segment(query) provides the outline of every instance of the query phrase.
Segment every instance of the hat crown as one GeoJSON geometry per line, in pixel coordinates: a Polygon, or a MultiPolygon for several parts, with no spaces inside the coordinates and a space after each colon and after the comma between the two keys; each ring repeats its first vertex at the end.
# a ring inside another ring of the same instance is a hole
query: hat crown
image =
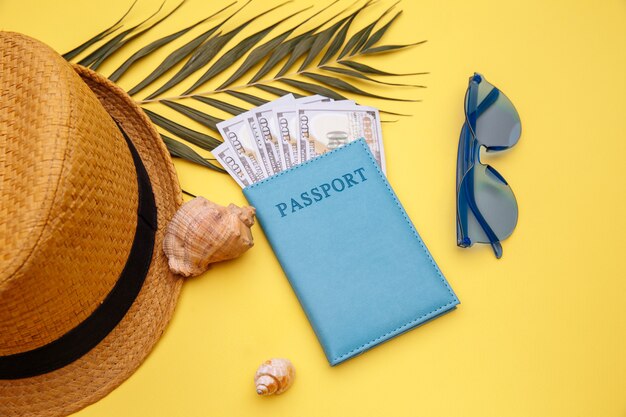
{"type": "Polygon", "coordinates": [[[19,34],[0,32],[0,357],[34,349],[57,339],[75,327],[93,312],[111,290],[123,268],[131,248],[137,221],[137,182],[135,168],[129,149],[119,129],[93,93],[65,60],[44,44],[19,34]]]}

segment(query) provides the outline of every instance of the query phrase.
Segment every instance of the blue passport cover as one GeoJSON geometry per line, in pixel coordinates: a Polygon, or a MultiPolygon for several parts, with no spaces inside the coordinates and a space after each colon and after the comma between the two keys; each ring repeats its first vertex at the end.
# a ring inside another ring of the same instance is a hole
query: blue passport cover
{"type": "Polygon", "coordinates": [[[388,182],[373,158],[365,141],[359,140],[349,144],[247,187],[243,191],[250,204],[256,208],[257,217],[316,334],[331,365],[335,365],[455,308],[459,301],[431,256],[388,182]]]}

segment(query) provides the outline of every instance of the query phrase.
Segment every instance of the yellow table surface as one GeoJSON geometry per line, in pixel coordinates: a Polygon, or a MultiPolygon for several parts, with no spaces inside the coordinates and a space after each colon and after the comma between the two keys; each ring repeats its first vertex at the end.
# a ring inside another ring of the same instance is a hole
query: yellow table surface
{"type": "MultiPolygon", "coordinates": [[[[383,126],[389,179],[431,252],[462,302],[457,310],[334,368],[329,367],[318,342],[260,228],[254,226],[255,247],[239,259],[214,266],[208,273],[185,283],[177,310],[163,338],[139,370],[108,396],[77,414],[82,417],[97,416],[443,416],[569,416],[626,417],[626,276],[624,264],[626,245],[626,4],[625,0],[405,1],[399,5],[405,12],[384,39],[385,43],[405,43],[427,39],[428,43],[402,52],[370,58],[368,64],[396,72],[430,71],[429,75],[405,77],[406,82],[425,83],[428,89],[382,88],[359,84],[382,94],[424,99],[418,103],[397,103],[357,97],[361,103],[413,115],[383,126]],[[513,101],[522,118],[522,138],[512,151],[484,158],[501,172],[515,191],[521,211],[516,232],[503,243],[504,257],[496,261],[489,246],[457,249],[455,231],[455,168],[458,137],[463,118],[463,97],[470,74],[479,70],[513,101]],[[259,398],[251,380],[258,364],[272,356],[291,358],[297,369],[296,383],[283,397],[259,398]]],[[[7,0],[0,2],[0,29],[20,31],[43,40],[63,53],[114,22],[130,4],[130,0],[82,1],[7,0]]],[[[245,204],[241,190],[230,177],[176,160],[182,187],[222,204],[245,204]]],[[[189,0],[178,13],[147,37],[157,39],[217,10],[228,1],[189,0]]],[[[235,41],[296,9],[315,4],[316,10],[331,1],[297,0],[248,27],[235,41]]],[[[128,20],[136,22],[158,8],[158,0],[140,0],[128,20]]],[[[157,64],[153,58],[119,82],[128,89],[157,64]]],[[[391,4],[383,0],[357,20],[358,29],[391,4]]],[[[249,13],[269,7],[270,2],[256,1],[249,6],[249,13]]],[[[118,59],[101,67],[107,75],[122,62],[118,59]]],[[[332,11],[351,3],[342,0],[332,11]]],[[[122,55],[138,49],[137,42],[122,55]]]]}

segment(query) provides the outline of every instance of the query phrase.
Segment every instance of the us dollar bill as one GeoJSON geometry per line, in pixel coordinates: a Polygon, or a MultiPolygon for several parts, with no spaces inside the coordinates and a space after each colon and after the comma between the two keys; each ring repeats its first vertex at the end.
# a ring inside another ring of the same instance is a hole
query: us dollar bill
{"type": "MultiPolygon", "coordinates": [[[[297,128],[297,118],[294,106],[289,107],[278,107],[273,109],[274,119],[277,125],[281,162],[286,169],[290,168],[294,165],[300,164],[301,160],[299,152],[297,128]]],[[[294,100],[294,104],[310,104],[320,102],[330,102],[334,100],[320,95],[299,98],[294,100]]]]}
{"type": "Polygon", "coordinates": [[[232,150],[234,150],[242,168],[246,173],[247,177],[254,182],[261,180],[267,176],[262,167],[262,163],[259,159],[255,145],[245,117],[239,116],[234,117],[234,118],[218,123],[217,127],[225,142],[229,144],[232,150]]]}
{"type": "Polygon", "coordinates": [[[306,158],[310,159],[358,139],[364,138],[378,164],[384,172],[386,168],[382,140],[382,132],[379,113],[377,109],[370,107],[354,105],[338,105],[334,103],[320,103],[310,105],[300,106],[296,109],[299,129],[299,137],[305,145],[306,158]]]}
{"type": "Polygon", "coordinates": [[[253,111],[254,118],[256,123],[257,133],[265,150],[266,156],[269,160],[273,173],[277,173],[287,168],[283,162],[280,153],[280,147],[278,129],[272,108],[266,108],[259,110],[253,111]]]}
{"type": "Polygon", "coordinates": [[[254,182],[250,179],[237,156],[236,151],[232,149],[228,143],[222,143],[211,152],[216,159],[236,182],[237,182],[243,189],[254,182]]]}
{"type": "MultiPolygon", "coordinates": [[[[271,141],[271,136],[265,137],[263,133],[268,131],[270,124],[266,117],[261,126],[254,112],[263,112],[276,106],[285,105],[292,102],[295,98],[292,94],[288,94],[245,113],[245,118],[252,134],[257,151],[267,176],[270,176],[283,170],[279,156],[277,155],[275,143],[271,141]]],[[[274,126],[272,129],[276,132],[277,128],[274,126]]]]}

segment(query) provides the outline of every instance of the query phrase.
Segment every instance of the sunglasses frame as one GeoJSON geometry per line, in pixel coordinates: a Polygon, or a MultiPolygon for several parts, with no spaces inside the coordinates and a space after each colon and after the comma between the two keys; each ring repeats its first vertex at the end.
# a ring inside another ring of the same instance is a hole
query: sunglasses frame
{"type": "MultiPolygon", "coordinates": [[[[507,181],[493,168],[487,164],[483,164],[480,159],[480,149],[484,146],[487,152],[497,152],[509,149],[517,144],[517,140],[511,146],[488,146],[480,142],[476,135],[475,128],[477,120],[483,112],[496,102],[500,94],[506,97],[499,89],[491,84],[493,88],[481,102],[477,104],[478,96],[478,87],[479,83],[486,80],[481,74],[476,73],[470,78],[468,87],[465,94],[464,105],[465,120],[459,140],[457,159],[456,211],[457,219],[457,247],[470,247],[474,243],[464,232],[460,218],[463,214],[459,208],[459,196],[463,193],[469,208],[487,237],[496,257],[500,259],[503,253],[501,241],[507,238],[499,239],[487,221],[481,213],[476,203],[476,198],[473,191],[473,175],[467,175],[477,164],[482,166],[501,181],[504,185],[508,185],[507,181]],[[468,109],[474,109],[468,113],[468,109]]],[[[519,115],[511,101],[511,105],[515,111],[519,121],[519,115]]],[[[517,221],[517,215],[513,229],[514,231],[517,221]]],[[[520,130],[518,140],[521,135],[521,121],[520,130]]],[[[511,188],[511,194],[515,197],[511,188]]]]}

